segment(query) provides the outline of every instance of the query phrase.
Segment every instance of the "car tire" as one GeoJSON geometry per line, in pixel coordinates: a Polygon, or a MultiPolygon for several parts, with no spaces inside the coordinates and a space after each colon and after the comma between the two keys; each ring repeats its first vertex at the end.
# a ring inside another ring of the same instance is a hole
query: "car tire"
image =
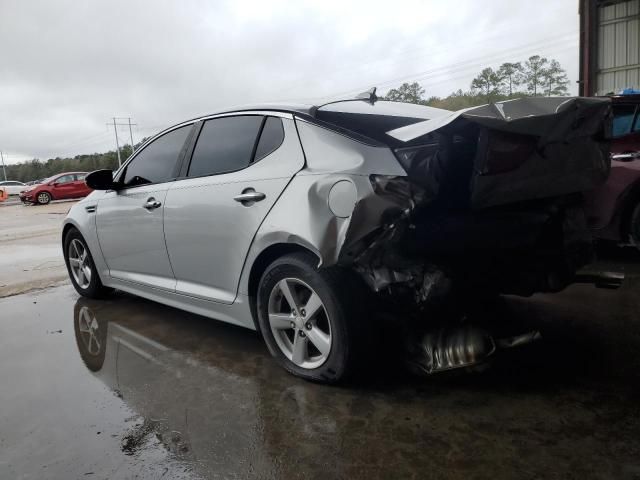
{"type": "Polygon", "coordinates": [[[260,330],[271,354],[281,366],[291,373],[307,380],[331,384],[345,380],[353,375],[366,362],[374,328],[373,323],[366,325],[365,289],[360,280],[352,272],[336,267],[317,269],[318,258],[309,253],[301,252],[283,256],[270,264],[262,275],[257,292],[257,311],[260,330]],[[292,310],[288,297],[298,305],[297,311],[292,310]],[[301,348],[306,352],[299,356],[301,348]],[[285,292],[288,288],[289,297],[285,292]]]}
{"type": "Polygon", "coordinates": [[[633,244],[636,248],[640,250],[640,201],[635,207],[631,214],[629,226],[629,233],[630,239],[633,244]]]}
{"type": "Polygon", "coordinates": [[[51,194],[48,192],[41,192],[37,194],[36,201],[37,204],[44,205],[50,203],[51,199],[51,194]]]}
{"type": "Polygon", "coordinates": [[[72,228],[65,237],[63,243],[63,254],[70,279],[77,292],[81,295],[88,298],[102,298],[113,290],[106,287],[102,284],[90,251],[84,239],[78,230],[72,228]]]}

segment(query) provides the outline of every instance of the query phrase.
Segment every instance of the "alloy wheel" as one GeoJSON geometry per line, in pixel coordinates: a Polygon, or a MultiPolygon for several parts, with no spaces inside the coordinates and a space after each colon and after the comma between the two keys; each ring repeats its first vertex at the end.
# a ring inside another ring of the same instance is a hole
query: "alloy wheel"
{"type": "Polygon", "coordinates": [[[92,270],[88,260],[88,252],[84,244],[77,238],[71,241],[68,248],[68,258],[71,272],[76,283],[80,288],[85,289],[89,287],[92,275],[92,270]]]}
{"type": "Polygon", "coordinates": [[[279,281],[273,288],[269,296],[268,309],[269,324],[276,343],[284,355],[297,366],[307,369],[312,369],[321,366],[327,359],[331,351],[332,339],[331,323],[329,317],[322,301],[316,292],[307,283],[295,278],[286,278],[279,281]]]}

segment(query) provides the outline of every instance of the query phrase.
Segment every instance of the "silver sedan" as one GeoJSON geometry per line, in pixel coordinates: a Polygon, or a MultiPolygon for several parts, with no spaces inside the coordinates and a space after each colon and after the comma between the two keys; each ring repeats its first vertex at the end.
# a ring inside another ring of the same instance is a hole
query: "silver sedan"
{"type": "Polygon", "coordinates": [[[466,296],[471,291],[488,295],[556,290],[570,283],[573,271],[588,260],[581,252],[590,241],[579,221],[563,223],[559,218],[580,218],[581,208],[574,193],[603,181],[608,167],[597,137],[609,105],[577,98],[536,105],[530,110],[516,101],[497,109],[455,113],[423,106],[379,101],[373,92],[355,100],[335,102],[318,107],[279,105],[231,111],[190,120],[167,129],[146,142],[117,171],[103,170],[91,173],[85,182],[96,191],[70,209],[62,234],[63,251],[73,286],[82,296],[99,297],[117,289],[201,315],[260,331],[272,355],[289,371],[303,378],[331,383],[339,381],[363,366],[381,344],[374,314],[388,309],[398,317],[398,331],[421,321],[428,306],[466,296]],[[541,161],[536,155],[545,149],[544,131],[557,118],[556,134],[572,139],[558,148],[551,137],[545,158],[554,160],[544,172],[535,166],[541,161]],[[583,156],[568,168],[563,160],[573,148],[583,156]],[[588,116],[595,121],[572,124],[565,115],[588,116]],[[519,133],[519,121],[526,122],[530,137],[519,133]],[[549,174],[560,176],[557,185],[547,182],[549,174]]]}

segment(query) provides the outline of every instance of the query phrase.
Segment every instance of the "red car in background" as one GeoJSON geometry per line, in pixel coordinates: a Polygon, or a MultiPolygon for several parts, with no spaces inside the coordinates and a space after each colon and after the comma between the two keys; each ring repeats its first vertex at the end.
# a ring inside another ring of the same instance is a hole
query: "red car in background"
{"type": "Polygon", "coordinates": [[[590,224],[597,238],[614,241],[622,245],[634,245],[640,249],[640,93],[611,96],[613,111],[613,138],[611,144],[611,171],[607,182],[601,187],[589,194],[587,198],[590,224]]]}
{"type": "Polygon", "coordinates": [[[69,199],[85,197],[93,190],[87,186],[84,180],[88,172],[65,172],[51,177],[20,192],[19,196],[23,203],[43,204],[47,204],[52,200],[69,199]]]}

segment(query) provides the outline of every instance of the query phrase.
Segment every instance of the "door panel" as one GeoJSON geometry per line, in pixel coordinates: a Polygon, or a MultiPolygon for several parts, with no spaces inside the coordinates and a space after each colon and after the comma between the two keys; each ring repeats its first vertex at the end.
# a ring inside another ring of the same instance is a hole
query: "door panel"
{"type": "Polygon", "coordinates": [[[97,202],[96,221],[98,238],[102,252],[112,277],[170,291],[175,291],[175,280],[166,249],[163,228],[163,214],[166,195],[184,152],[193,125],[186,125],[174,129],[155,139],[138,152],[124,168],[116,182],[123,187],[117,191],[108,192],[97,202]]]}
{"type": "Polygon", "coordinates": [[[263,220],[290,180],[304,166],[304,159],[293,121],[283,118],[285,137],[281,146],[261,160],[240,171],[204,177],[180,180],[174,183],[167,194],[164,226],[168,252],[177,282],[176,292],[225,303],[232,303],[236,297],[239,280],[246,256],[254,236],[263,220]],[[264,198],[258,201],[241,203],[233,198],[251,191],[264,194],[264,198]]]}
{"type": "Polygon", "coordinates": [[[53,198],[58,199],[63,199],[72,198],[75,187],[74,188],[74,183],[75,175],[66,175],[59,178],[53,183],[55,184],[52,189],[53,198]]]}
{"type": "Polygon", "coordinates": [[[175,280],[167,254],[163,231],[163,208],[169,183],[155,185],[143,186],[117,192],[109,192],[98,202],[97,215],[97,230],[100,246],[112,277],[144,284],[173,291],[175,287],[175,280]],[[158,208],[150,209],[143,207],[151,198],[163,204],[158,208]]]}

